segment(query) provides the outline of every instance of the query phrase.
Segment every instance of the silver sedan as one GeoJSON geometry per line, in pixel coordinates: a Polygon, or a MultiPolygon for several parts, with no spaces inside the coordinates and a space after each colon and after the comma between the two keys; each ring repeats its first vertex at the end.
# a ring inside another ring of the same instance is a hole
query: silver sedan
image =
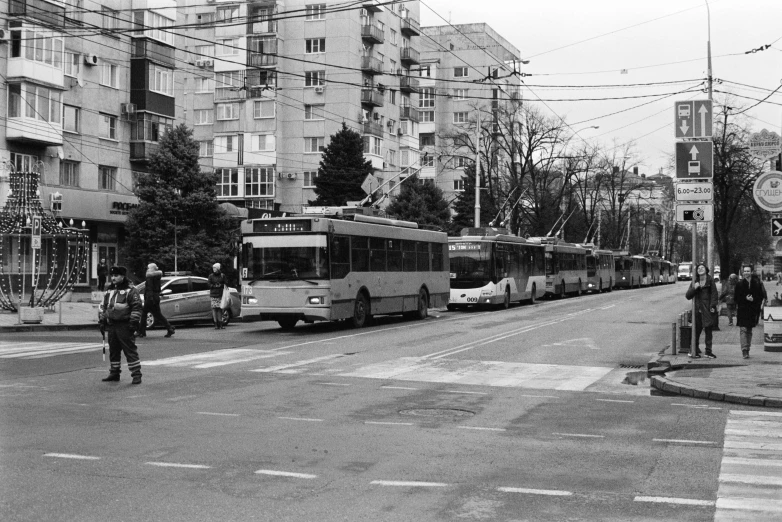
{"type": "MultiPolygon", "coordinates": [[[[163,315],[172,323],[212,321],[211,306],[208,281],[206,278],[193,276],[164,276],[161,280],[161,291],[160,308],[163,315]]],[[[223,311],[223,324],[226,325],[234,318],[240,317],[241,307],[241,299],[238,291],[234,288],[229,288],[231,295],[231,306],[223,311]]],[[[154,325],[154,317],[148,313],[146,327],[151,329],[154,325]]],[[[137,286],[143,301],[145,283],[141,283],[137,286]]]]}

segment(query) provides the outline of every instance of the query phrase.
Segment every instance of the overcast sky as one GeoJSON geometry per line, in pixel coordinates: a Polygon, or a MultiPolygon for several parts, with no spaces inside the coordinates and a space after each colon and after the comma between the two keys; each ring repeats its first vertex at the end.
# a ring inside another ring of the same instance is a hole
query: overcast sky
{"type": "MultiPolygon", "coordinates": [[[[525,80],[524,99],[564,118],[583,139],[596,140],[608,147],[634,140],[643,173],[654,174],[662,167],[668,174],[669,158],[674,149],[674,101],[708,98],[697,86],[706,86],[708,25],[706,0],[421,0],[421,26],[485,22],[519,50],[522,58],[531,60],[522,70],[530,74],[525,80]],[[633,99],[597,101],[535,101],[583,98],[618,98],[637,97],[633,99]],[[605,87],[609,85],[645,84],[671,81],[671,83],[631,87],[605,87]],[[648,96],[656,94],[672,94],[666,97],[648,96]],[[608,114],[629,109],[612,117],[608,114]],[[696,89],[686,93],[674,94],[688,89],[696,89]]],[[[727,93],[734,94],[727,103],[737,111],[754,105],[780,87],[767,101],[748,110],[743,116],[755,132],[764,128],[780,133],[782,116],[782,0],[708,0],[710,11],[715,105],[725,102],[727,93]],[[744,54],[771,43],[766,51],[744,54]]]]}

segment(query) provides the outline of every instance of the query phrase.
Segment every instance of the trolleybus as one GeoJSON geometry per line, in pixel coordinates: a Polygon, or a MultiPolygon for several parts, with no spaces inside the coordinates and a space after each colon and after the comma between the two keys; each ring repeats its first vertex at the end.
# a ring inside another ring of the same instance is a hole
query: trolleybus
{"type": "Polygon", "coordinates": [[[586,256],[586,249],[576,244],[568,243],[552,237],[540,238],[545,248],[546,294],[564,297],[569,293],[580,295],[584,289],[587,279],[586,256]]]}
{"type": "Polygon", "coordinates": [[[472,305],[481,306],[497,305],[507,308],[512,301],[528,300],[534,303],[536,299],[546,294],[546,279],[544,267],[544,249],[540,242],[509,235],[498,234],[494,229],[467,228],[462,230],[460,237],[451,237],[448,244],[450,261],[450,297],[448,309],[452,310],[472,305]]]}
{"type": "Polygon", "coordinates": [[[360,214],[364,209],[353,207],[332,209],[320,207],[295,217],[245,220],[242,224],[242,317],[244,321],[270,320],[278,322],[283,329],[292,329],[299,320],[305,322],[347,320],[355,327],[363,327],[373,315],[402,313],[412,318],[422,319],[428,316],[428,307],[443,307],[447,305],[449,294],[449,272],[446,233],[419,229],[415,223],[399,221],[360,214]]]}
{"type": "Polygon", "coordinates": [[[614,274],[614,255],[612,251],[595,249],[593,245],[584,244],[583,246],[587,249],[586,259],[587,277],[587,281],[585,290],[599,293],[604,290],[611,291],[613,288],[614,274]]]}
{"type": "Polygon", "coordinates": [[[615,288],[639,288],[641,285],[642,271],[642,258],[639,256],[621,255],[615,255],[615,288]]]}

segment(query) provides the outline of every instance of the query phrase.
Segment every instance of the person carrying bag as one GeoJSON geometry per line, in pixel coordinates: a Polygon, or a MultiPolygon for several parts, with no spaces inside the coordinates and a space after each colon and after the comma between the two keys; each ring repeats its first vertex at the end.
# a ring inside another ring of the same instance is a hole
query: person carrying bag
{"type": "Polygon", "coordinates": [[[701,356],[698,345],[701,332],[705,329],[705,356],[712,359],[716,358],[712,351],[712,328],[715,323],[715,314],[717,313],[718,295],[713,278],[709,275],[709,271],[705,264],[699,263],[696,268],[692,283],[686,293],[686,299],[695,301],[695,315],[694,320],[696,336],[694,345],[689,355],[693,358],[700,358],[701,356]]]}

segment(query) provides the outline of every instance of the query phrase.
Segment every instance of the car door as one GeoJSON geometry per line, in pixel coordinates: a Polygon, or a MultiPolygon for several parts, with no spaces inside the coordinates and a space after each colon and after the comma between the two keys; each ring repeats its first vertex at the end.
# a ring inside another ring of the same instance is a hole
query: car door
{"type": "Polygon", "coordinates": [[[212,319],[211,308],[210,290],[208,280],[200,277],[191,277],[191,292],[194,294],[192,298],[194,302],[194,319],[201,319],[209,321],[212,319]]]}
{"type": "Polygon", "coordinates": [[[166,318],[170,320],[182,320],[187,318],[188,313],[187,296],[189,289],[189,282],[187,277],[174,279],[164,285],[161,290],[161,311],[166,318]]]}

